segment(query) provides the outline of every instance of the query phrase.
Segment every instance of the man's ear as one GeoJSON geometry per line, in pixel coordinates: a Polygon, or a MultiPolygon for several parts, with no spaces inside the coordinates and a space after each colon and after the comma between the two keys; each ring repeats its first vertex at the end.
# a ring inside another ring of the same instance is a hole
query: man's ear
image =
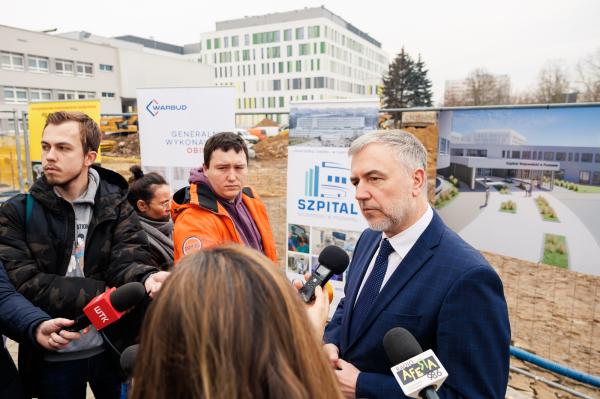
{"type": "Polygon", "coordinates": [[[203,163],[202,168],[203,171],[205,171],[209,169],[209,166],[203,163]]]}
{"type": "Polygon", "coordinates": [[[141,212],[146,212],[148,209],[148,207],[144,200],[138,199],[136,203],[137,209],[141,212]]]}
{"type": "Polygon", "coordinates": [[[425,189],[426,183],[427,178],[425,170],[421,168],[417,168],[413,173],[413,184],[412,191],[413,197],[417,197],[421,195],[422,191],[425,189]]]}
{"type": "Polygon", "coordinates": [[[92,165],[95,161],[97,157],[97,152],[95,151],[89,151],[85,154],[84,159],[84,165],[88,167],[92,165]]]}

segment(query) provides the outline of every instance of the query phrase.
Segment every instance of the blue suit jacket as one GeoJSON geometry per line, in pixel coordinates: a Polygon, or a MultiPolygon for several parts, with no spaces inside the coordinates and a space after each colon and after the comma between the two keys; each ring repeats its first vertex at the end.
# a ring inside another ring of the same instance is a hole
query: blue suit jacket
{"type": "Polygon", "coordinates": [[[349,338],[349,327],[352,311],[361,282],[381,239],[381,233],[368,229],[364,231],[356,245],[345,287],[345,294],[325,332],[325,341],[338,346],[341,358],[353,364],[360,370],[356,390],[356,398],[405,398],[390,370],[390,364],[383,348],[382,339],[386,332],[395,327],[403,327],[412,333],[424,350],[432,348],[450,375],[438,392],[440,398],[504,399],[508,378],[509,362],[510,328],[506,303],[500,278],[481,254],[445,225],[435,211],[432,221],[382,289],[370,314],[354,339],[349,338]]]}
{"type": "MultiPolygon", "coordinates": [[[[5,335],[18,342],[36,342],[33,333],[33,329],[41,322],[50,318],[47,314],[30,303],[27,299],[17,292],[10,282],[2,262],[0,262],[0,334],[5,335]]],[[[0,345],[0,398],[20,398],[23,394],[20,386],[16,368],[8,352],[4,347],[4,345],[0,345]]]]}

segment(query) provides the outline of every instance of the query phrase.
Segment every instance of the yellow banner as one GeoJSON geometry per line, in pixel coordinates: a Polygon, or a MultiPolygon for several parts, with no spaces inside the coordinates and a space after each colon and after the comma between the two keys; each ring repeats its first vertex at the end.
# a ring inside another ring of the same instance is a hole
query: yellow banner
{"type": "MultiPolygon", "coordinates": [[[[84,113],[91,117],[99,126],[100,122],[100,100],[68,100],[70,101],[41,102],[29,103],[28,112],[28,118],[30,157],[32,162],[41,162],[41,142],[43,130],[48,114],[59,111],[79,111],[84,113]]],[[[101,163],[101,159],[100,150],[95,162],[101,163]]]]}

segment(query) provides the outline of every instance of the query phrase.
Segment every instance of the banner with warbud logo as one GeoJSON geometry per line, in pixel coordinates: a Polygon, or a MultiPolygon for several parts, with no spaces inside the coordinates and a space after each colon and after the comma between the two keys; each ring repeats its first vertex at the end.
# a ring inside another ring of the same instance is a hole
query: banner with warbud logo
{"type": "Polygon", "coordinates": [[[234,89],[229,87],[206,87],[204,88],[146,88],[137,90],[137,97],[139,121],[141,163],[146,171],[155,171],[164,175],[174,190],[186,185],[190,168],[202,166],[203,160],[203,149],[205,141],[217,132],[234,131],[235,126],[234,89]]]}
{"type": "MultiPolygon", "coordinates": [[[[322,250],[329,245],[335,245],[346,251],[352,257],[355,245],[361,233],[367,226],[355,199],[355,190],[350,180],[350,159],[347,154],[349,146],[354,139],[367,132],[377,129],[379,102],[375,100],[349,100],[302,103],[291,106],[288,155],[287,196],[287,274],[290,279],[301,278],[304,273],[312,273],[319,265],[318,257],[322,250]]],[[[330,315],[334,312],[340,299],[344,296],[343,291],[345,276],[334,276],[330,281],[334,294],[330,315]]]]}

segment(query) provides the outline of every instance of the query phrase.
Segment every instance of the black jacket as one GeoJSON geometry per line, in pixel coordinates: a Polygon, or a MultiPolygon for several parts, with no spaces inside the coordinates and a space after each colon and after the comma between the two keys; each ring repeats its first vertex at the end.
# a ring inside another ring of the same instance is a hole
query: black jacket
{"type": "MultiPolygon", "coordinates": [[[[147,238],[141,227],[136,214],[126,199],[128,185],[123,177],[112,171],[94,166],[100,177],[86,240],[84,258],[84,270],[85,278],[65,277],[72,251],[74,241],[75,215],[70,203],[56,195],[44,177],[38,179],[29,192],[33,199],[31,209],[27,211],[27,195],[16,195],[0,207],[0,261],[3,261],[11,281],[20,293],[51,316],[73,318],[82,313],[83,307],[94,297],[105,291],[105,287],[117,287],[132,281],[142,282],[152,273],[158,271],[151,260],[147,238]]],[[[122,338],[125,346],[137,332],[125,319],[131,320],[134,315],[130,314],[105,330],[116,339],[122,338]],[[119,332],[128,333],[122,337],[119,332]]],[[[22,345],[19,352],[19,369],[28,368],[33,358],[39,358],[22,345]]],[[[142,318],[138,315],[137,329],[142,318]]]]}

